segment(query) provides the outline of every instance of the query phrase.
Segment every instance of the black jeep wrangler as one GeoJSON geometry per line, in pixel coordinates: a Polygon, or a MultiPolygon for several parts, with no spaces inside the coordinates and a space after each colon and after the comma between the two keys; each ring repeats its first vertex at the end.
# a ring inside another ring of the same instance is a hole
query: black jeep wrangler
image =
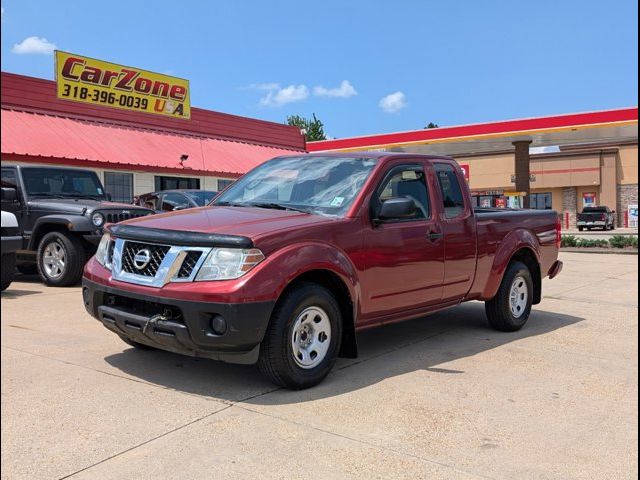
{"type": "Polygon", "coordinates": [[[1,170],[1,198],[2,210],[16,214],[23,241],[22,249],[17,251],[17,269],[24,274],[38,273],[45,283],[54,286],[66,286],[75,284],[80,280],[85,263],[95,251],[102,235],[103,226],[107,223],[113,223],[154,213],[152,210],[133,205],[111,202],[95,172],[72,168],[2,165],[1,170]]]}

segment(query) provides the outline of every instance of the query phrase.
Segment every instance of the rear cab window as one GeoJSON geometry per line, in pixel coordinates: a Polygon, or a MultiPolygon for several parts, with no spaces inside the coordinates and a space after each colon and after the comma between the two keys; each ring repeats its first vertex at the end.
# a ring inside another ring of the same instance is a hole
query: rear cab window
{"type": "Polygon", "coordinates": [[[434,167],[442,196],[444,212],[446,218],[454,218],[459,216],[465,212],[465,204],[463,192],[456,171],[452,165],[441,163],[435,163],[434,167]]]}

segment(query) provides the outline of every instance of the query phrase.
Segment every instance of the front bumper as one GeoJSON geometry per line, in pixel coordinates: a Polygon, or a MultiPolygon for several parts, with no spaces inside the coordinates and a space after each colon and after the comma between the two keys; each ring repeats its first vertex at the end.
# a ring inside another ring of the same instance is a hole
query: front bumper
{"type": "Polygon", "coordinates": [[[121,336],[142,344],[185,355],[208,358],[234,363],[256,363],[258,356],[260,343],[264,336],[275,302],[257,302],[233,304],[223,303],[188,301],[145,295],[103,285],[83,278],[83,298],[85,307],[90,314],[102,322],[105,327],[121,336]],[[219,315],[226,321],[226,330],[221,336],[213,332],[212,319],[219,315]]]}

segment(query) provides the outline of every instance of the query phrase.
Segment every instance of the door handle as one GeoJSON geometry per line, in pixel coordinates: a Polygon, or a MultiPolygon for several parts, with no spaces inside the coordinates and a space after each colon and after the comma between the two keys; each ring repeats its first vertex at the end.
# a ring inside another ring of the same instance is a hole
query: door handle
{"type": "Polygon", "coordinates": [[[431,232],[427,234],[427,238],[431,241],[435,241],[440,239],[443,237],[443,233],[433,232],[431,232]]]}

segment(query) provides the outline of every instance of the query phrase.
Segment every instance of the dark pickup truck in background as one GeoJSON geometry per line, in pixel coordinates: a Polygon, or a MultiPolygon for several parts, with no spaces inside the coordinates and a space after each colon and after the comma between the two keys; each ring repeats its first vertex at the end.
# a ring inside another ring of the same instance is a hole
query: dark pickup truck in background
{"type": "Polygon", "coordinates": [[[102,235],[104,225],[151,214],[151,210],[136,206],[108,201],[108,197],[95,171],[69,168],[34,166],[2,165],[2,210],[15,214],[19,223],[18,234],[24,239],[17,253],[17,267],[20,272],[28,274],[38,273],[45,283],[56,286],[66,286],[75,284],[80,280],[85,262],[93,254],[102,235]]]}
{"type": "Polygon", "coordinates": [[[307,388],[321,381],[330,370],[337,356],[357,356],[356,330],[418,317],[471,300],[483,300],[490,325],[501,331],[516,331],[525,325],[533,305],[542,301],[542,279],[559,274],[560,223],[555,211],[492,209],[473,209],[469,190],[460,166],[448,157],[385,153],[358,153],[350,154],[320,154],[274,158],[246,174],[216,198],[211,206],[141,218],[108,227],[95,256],[86,264],[83,283],[85,309],[129,344],[141,348],[153,347],[184,354],[240,363],[256,363],[274,383],[290,388],[307,388]]]}
{"type": "Polygon", "coordinates": [[[594,228],[601,228],[604,230],[615,230],[615,211],[610,210],[608,206],[595,206],[593,207],[585,207],[582,212],[577,215],[577,226],[580,232],[585,229],[590,230],[594,228]]]}

